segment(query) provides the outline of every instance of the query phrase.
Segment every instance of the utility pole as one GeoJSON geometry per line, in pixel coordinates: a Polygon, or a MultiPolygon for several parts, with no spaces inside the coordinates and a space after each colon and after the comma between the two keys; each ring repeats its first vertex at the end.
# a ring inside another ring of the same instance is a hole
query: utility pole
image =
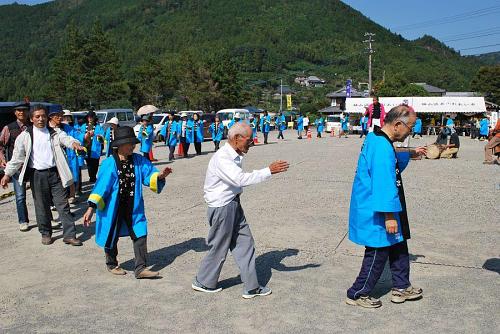
{"type": "Polygon", "coordinates": [[[282,94],[283,90],[282,79],[280,81],[280,112],[282,112],[283,108],[283,103],[282,94]]]}
{"type": "Polygon", "coordinates": [[[372,55],[374,51],[372,47],[372,42],[376,41],[372,39],[375,35],[376,34],[365,32],[364,36],[369,39],[363,41],[363,43],[368,43],[368,49],[367,47],[368,52],[369,70],[369,94],[373,93],[372,92],[372,55]]]}

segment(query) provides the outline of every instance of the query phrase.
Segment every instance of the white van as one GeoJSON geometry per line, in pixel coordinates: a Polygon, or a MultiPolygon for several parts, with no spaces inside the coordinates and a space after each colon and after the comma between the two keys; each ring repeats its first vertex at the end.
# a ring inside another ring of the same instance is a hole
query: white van
{"type": "Polygon", "coordinates": [[[341,113],[335,113],[326,116],[326,132],[331,132],[333,128],[334,130],[335,133],[339,133],[339,132],[341,128],[341,113]]]}
{"type": "Polygon", "coordinates": [[[226,129],[228,125],[233,118],[236,113],[239,113],[241,121],[242,120],[246,120],[250,118],[250,112],[246,109],[224,109],[217,112],[216,115],[220,120],[223,124],[226,129]]]}

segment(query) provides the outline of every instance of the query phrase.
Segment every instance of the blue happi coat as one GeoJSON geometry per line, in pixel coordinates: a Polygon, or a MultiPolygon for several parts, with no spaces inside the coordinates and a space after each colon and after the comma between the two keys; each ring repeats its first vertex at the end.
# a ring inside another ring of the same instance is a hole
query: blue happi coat
{"type": "Polygon", "coordinates": [[[105,131],[105,152],[105,156],[108,157],[111,153],[112,155],[111,144],[111,134],[113,130],[111,125],[105,131]]]}
{"type": "Polygon", "coordinates": [[[167,121],[164,125],[160,131],[160,133],[163,137],[167,146],[176,146],[178,142],[178,137],[180,133],[180,125],[181,124],[176,121],[167,121]],[[170,123],[170,134],[167,139],[167,137],[168,127],[170,123]]]}
{"type": "Polygon", "coordinates": [[[145,153],[149,153],[151,150],[153,146],[154,133],[154,129],[153,125],[149,124],[147,126],[141,125],[138,133],[137,137],[140,142],[140,152],[145,153]]]}
{"type": "Polygon", "coordinates": [[[454,121],[450,118],[448,118],[446,124],[446,126],[454,126],[454,121]]]}
{"type": "Polygon", "coordinates": [[[367,130],[368,118],[367,116],[363,116],[362,118],[361,116],[360,122],[360,126],[361,126],[363,131],[366,131],[367,130]]]}
{"type": "Polygon", "coordinates": [[[413,132],[419,134],[421,134],[422,130],[422,122],[420,118],[417,118],[415,124],[413,128],[413,132]]]}
{"type": "MultiPolygon", "coordinates": [[[[75,151],[73,148],[66,148],[66,154],[68,165],[71,171],[73,178],[74,183],[79,182],[79,174],[80,167],[77,153],[75,151]]],[[[81,143],[83,142],[83,135],[72,126],[68,124],[62,123],[61,129],[65,132],[70,136],[76,139],[81,143]]]]}
{"type": "MultiPolygon", "coordinates": [[[[104,142],[104,138],[105,134],[103,129],[101,125],[97,123],[94,127],[94,134],[92,138],[92,143],[90,147],[90,152],[87,152],[88,157],[95,159],[99,159],[102,153],[103,146],[104,142]]],[[[86,122],[81,128],[81,132],[85,135],[87,131],[88,125],[86,122]]]]}
{"type": "MultiPolygon", "coordinates": [[[[77,139],[79,138],[83,139],[81,141],[83,147],[84,145],[84,134],[86,134],[82,131],[83,125],[74,124],[73,127],[74,134],[78,136],[79,137],[73,137],[77,139]]],[[[87,156],[82,155],[78,155],[77,158],[78,163],[79,167],[80,167],[84,166],[85,162],[85,157],[87,156]]]]}
{"type": "Polygon", "coordinates": [[[215,122],[210,125],[209,130],[212,136],[212,140],[215,141],[221,141],[223,137],[224,129],[222,122],[219,122],[219,124],[217,127],[217,132],[216,130],[216,126],[215,122]]]}
{"type": "Polygon", "coordinates": [[[271,117],[268,114],[267,116],[263,116],[260,120],[260,128],[262,133],[266,133],[270,132],[271,117]]]}
{"type": "Polygon", "coordinates": [[[187,142],[190,143],[199,143],[203,142],[203,124],[202,120],[194,121],[194,119],[190,119],[187,121],[186,138],[187,142]]]}
{"type": "Polygon", "coordinates": [[[249,123],[250,127],[252,128],[253,138],[256,138],[257,136],[257,119],[255,118],[250,122],[249,123]]]}
{"type": "Polygon", "coordinates": [[[349,218],[349,239],[356,244],[372,247],[386,247],[402,241],[409,238],[409,230],[402,181],[400,177],[401,173],[406,167],[410,158],[410,153],[396,153],[390,140],[382,131],[369,133],[363,145],[359,158],[352,189],[349,218]],[[398,233],[390,234],[386,232],[384,213],[393,213],[398,222],[398,233]],[[402,229],[402,225],[407,228],[408,233],[405,237],[402,229]]]}
{"type": "Polygon", "coordinates": [[[343,132],[344,131],[348,131],[348,123],[349,121],[348,116],[343,116],[345,117],[341,119],[341,124],[343,132]]]}
{"type": "Polygon", "coordinates": [[[322,133],[324,130],[324,121],[322,117],[320,118],[315,120],[315,124],[317,128],[317,132],[320,133],[322,133]]]}
{"type": "Polygon", "coordinates": [[[297,120],[297,130],[299,131],[303,131],[304,129],[303,121],[303,117],[301,116],[299,116],[297,120]]]}
{"type": "MultiPolygon", "coordinates": [[[[110,156],[103,161],[99,170],[96,182],[88,200],[96,205],[96,218],[95,239],[97,244],[101,247],[110,248],[116,238],[123,236],[129,236],[130,233],[125,223],[121,223],[121,229],[117,232],[117,227],[116,220],[119,203],[119,183],[118,168],[114,157],[110,156]]],[[[133,157],[135,176],[135,189],[134,202],[132,212],[132,228],[134,233],[137,238],[147,235],[147,220],[145,214],[142,187],[146,186],[156,193],[160,193],[166,183],[165,180],[158,180],[159,170],[153,166],[149,160],[138,154],[133,153],[133,157]]]]}
{"type": "Polygon", "coordinates": [[[279,131],[283,131],[286,130],[287,126],[286,125],[286,120],[284,115],[280,115],[282,116],[277,116],[276,120],[276,124],[279,131]]]}
{"type": "Polygon", "coordinates": [[[485,136],[487,136],[489,133],[489,122],[487,118],[482,118],[480,122],[480,135],[485,136]]]}

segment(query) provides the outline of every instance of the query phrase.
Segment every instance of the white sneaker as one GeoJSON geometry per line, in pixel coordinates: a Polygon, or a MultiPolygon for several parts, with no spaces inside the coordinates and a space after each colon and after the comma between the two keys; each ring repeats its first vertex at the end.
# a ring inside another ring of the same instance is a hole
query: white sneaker
{"type": "Polygon", "coordinates": [[[19,226],[19,230],[23,232],[27,232],[29,229],[28,223],[24,222],[25,223],[20,223],[19,226]]]}
{"type": "Polygon", "coordinates": [[[60,222],[55,221],[51,221],[51,224],[52,228],[60,228],[60,224],[61,226],[60,222]]]}

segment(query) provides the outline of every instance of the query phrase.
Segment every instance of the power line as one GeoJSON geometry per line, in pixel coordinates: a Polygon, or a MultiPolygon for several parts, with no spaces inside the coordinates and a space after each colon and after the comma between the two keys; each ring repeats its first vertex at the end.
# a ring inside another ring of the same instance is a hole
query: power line
{"type": "Polygon", "coordinates": [[[442,40],[442,42],[449,42],[465,40],[474,38],[478,38],[488,36],[496,35],[500,34],[500,31],[496,32],[495,32],[487,34],[474,35],[467,37],[458,38],[446,40],[442,40]]]}
{"type": "Polygon", "coordinates": [[[440,37],[438,38],[443,39],[459,38],[468,36],[472,34],[487,33],[494,31],[496,31],[500,29],[500,26],[496,26],[498,27],[493,27],[475,31],[465,33],[449,35],[440,37]]]}
{"type": "Polygon", "coordinates": [[[460,49],[460,51],[469,50],[483,48],[495,46],[499,46],[500,44],[500,43],[496,43],[498,44],[493,44],[480,46],[467,48],[460,49]]]}
{"type": "Polygon", "coordinates": [[[484,16],[494,14],[500,11],[500,6],[497,5],[473,11],[466,12],[459,14],[442,18],[429,20],[417,23],[405,25],[393,28],[393,30],[403,31],[415,29],[423,27],[445,24],[452,23],[484,16]]]}

